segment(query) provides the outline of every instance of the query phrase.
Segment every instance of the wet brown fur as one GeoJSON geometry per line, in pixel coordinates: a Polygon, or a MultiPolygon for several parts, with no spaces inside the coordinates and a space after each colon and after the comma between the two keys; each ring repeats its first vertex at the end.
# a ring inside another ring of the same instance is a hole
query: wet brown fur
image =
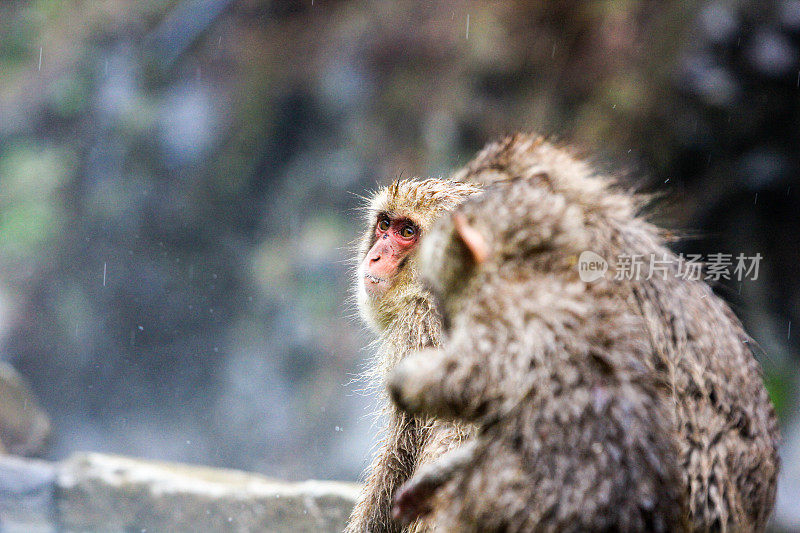
{"type": "Polygon", "coordinates": [[[411,488],[428,476],[445,484],[434,500],[434,518],[444,531],[680,530],[684,508],[692,531],[763,531],[774,504],[779,459],[777,422],[749,338],[730,309],[704,282],[680,279],[675,256],[665,247],[661,232],[638,215],[643,200],[615,188],[610,178],[597,175],[589,165],[536,136],[516,135],[487,147],[454,178],[484,184],[488,190],[457,209],[490,245],[488,260],[478,265],[455,234],[452,221],[444,217],[421,245],[424,276],[441,301],[440,309],[450,327],[443,349],[409,357],[392,377],[393,394],[407,411],[446,420],[478,422],[482,434],[454,460],[446,456],[426,467],[410,484],[411,488]],[[668,262],[668,275],[636,280],[612,280],[617,258],[624,254],[653,255],[668,262]],[[580,281],[575,263],[581,251],[592,250],[610,262],[609,275],[593,283],[580,281]],[[437,463],[450,473],[437,471],[437,463]]]}

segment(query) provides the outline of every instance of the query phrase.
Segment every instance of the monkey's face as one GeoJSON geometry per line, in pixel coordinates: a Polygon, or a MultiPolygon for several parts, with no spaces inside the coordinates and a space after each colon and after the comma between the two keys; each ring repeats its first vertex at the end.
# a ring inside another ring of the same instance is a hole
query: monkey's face
{"type": "Polygon", "coordinates": [[[376,192],[371,199],[365,211],[367,215],[367,229],[360,243],[355,284],[357,300],[360,312],[365,321],[378,331],[383,331],[396,320],[407,321],[412,307],[427,301],[430,296],[418,282],[415,264],[417,249],[422,241],[422,237],[441,213],[451,210],[467,197],[480,191],[480,187],[470,184],[453,182],[439,179],[421,180],[398,180],[376,192]]]}
{"type": "Polygon", "coordinates": [[[414,251],[419,241],[420,227],[409,217],[381,211],[377,216],[374,229],[373,243],[359,266],[360,291],[369,299],[373,300],[382,298],[394,286],[408,262],[410,254],[414,251]]]}

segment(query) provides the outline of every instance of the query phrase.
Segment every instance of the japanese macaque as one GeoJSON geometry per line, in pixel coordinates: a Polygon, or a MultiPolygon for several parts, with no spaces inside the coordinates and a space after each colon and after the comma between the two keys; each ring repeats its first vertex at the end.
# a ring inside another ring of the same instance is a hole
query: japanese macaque
{"type": "Polygon", "coordinates": [[[679,531],[684,527],[685,491],[678,463],[678,452],[671,437],[669,407],[643,362],[647,357],[643,320],[620,301],[611,283],[582,284],[569,258],[589,244],[576,224],[582,213],[564,202],[547,202],[539,177],[523,177],[495,184],[456,211],[457,216],[435,227],[420,257],[423,276],[438,300],[448,335],[442,349],[431,348],[408,358],[393,372],[389,386],[395,401],[405,412],[479,424],[480,434],[471,444],[424,466],[397,498],[397,517],[411,520],[425,509],[426,497],[436,486],[447,482],[431,507],[435,524],[443,531],[679,531]]]}
{"type": "MultiPolygon", "coordinates": [[[[385,375],[407,354],[427,347],[438,346],[441,332],[440,319],[430,294],[419,282],[416,267],[416,250],[437,216],[452,209],[466,198],[480,190],[478,185],[438,179],[421,180],[399,180],[380,190],[371,198],[367,211],[366,232],[360,243],[356,281],[356,292],[361,315],[380,335],[379,348],[374,367],[370,372],[374,381],[382,391],[385,375]]],[[[466,426],[407,415],[386,404],[387,421],[381,445],[367,472],[365,488],[352,514],[346,531],[354,533],[402,531],[401,525],[391,518],[392,497],[398,487],[410,477],[419,464],[429,461],[460,443],[470,431],[466,426]]],[[[411,527],[412,532],[426,530],[426,524],[418,523],[411,527]]]]}
{"type": "Polygon", "coordinates": [[[419,260],[421,279],[433,294],[445,327],[442,349],[427,349],[402,361],[389,378],[390,395],[409,414],[478,425],[478,437],[422,467],[396,495],[395,517],[407,521],[426,514],[443,531],[675,531],[763,531],[773,507],[779,463],[777,422],[747,336],[728,306],[703,282],[681,278],[677,259],[665,246],[659,230],[638,216],[643,200],[614,188],[611,180],[540,138],[517,134],[487,148],[454,178],[482,183],[486,190],[442,218],[422,243],[419,260]],[[614,280],[618,257],[635,255],[654,255],[668,265],[663,275],[614,280]],[[576,262],[589,249],[609,262],[609,274],[593,281],[582,281],[576,262]]]}

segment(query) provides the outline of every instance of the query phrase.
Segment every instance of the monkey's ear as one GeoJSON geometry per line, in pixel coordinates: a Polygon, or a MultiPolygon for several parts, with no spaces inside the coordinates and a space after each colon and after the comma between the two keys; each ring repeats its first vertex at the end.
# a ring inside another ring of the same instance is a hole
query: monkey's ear
{"type": "Polygon", "coordinates": [[[469,224],[463,214],[455,213],[452,217],[457,235],[461,241],[471,253],[472,257],[476,264],[482,264],[488,258],[489,250],[487,243],[481,233],[469,224]]]}

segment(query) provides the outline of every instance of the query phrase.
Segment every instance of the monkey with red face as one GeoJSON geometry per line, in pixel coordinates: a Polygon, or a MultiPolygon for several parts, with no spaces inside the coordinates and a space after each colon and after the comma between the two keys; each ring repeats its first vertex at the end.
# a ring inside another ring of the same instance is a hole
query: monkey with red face
{"type": "MultiPolygon", "coordinates": [[[[441,322],[430,293],[419,283],[416,265],[416,249],[435,219],[481,189],[479,185],[439,179],[421,180],[399,180],[373,194],[366,211],[366,231],[359,245],[355,287],[360,312],[365,321],[379,334],[379,348],[375,363],[368,373],[373,383],[382,392],[384,376],[407,354],[428,347],[440,346],[441,322]]],[[[381,445],[367,472],[365,487],[352,515],[346,531],[351,533],[401,531],[401,526],[391,518],[392,497],[398,487],[410,477],[420,464],[429,462],[460,443],[471,431],[464,425],[408,415],[389,405],[384,398],[387,421],[381,445]]],[[[429,530],[430,526],[421,521],[410,526],[411,531],[429,530]]]]}

